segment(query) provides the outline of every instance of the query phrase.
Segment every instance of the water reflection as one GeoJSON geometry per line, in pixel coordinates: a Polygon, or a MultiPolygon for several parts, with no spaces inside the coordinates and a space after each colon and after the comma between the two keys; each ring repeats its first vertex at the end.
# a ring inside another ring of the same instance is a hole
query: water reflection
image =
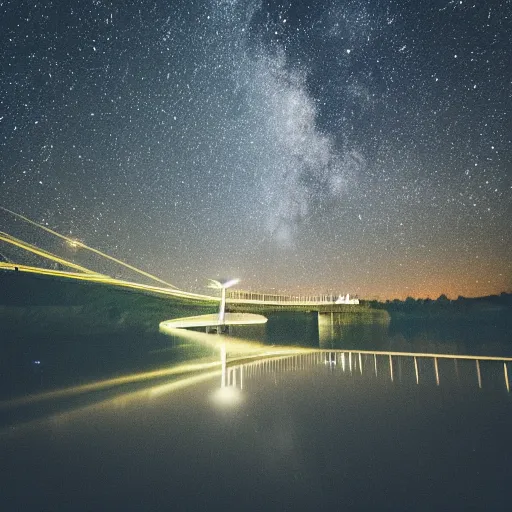
{"type": "Polygon", "coordinates": [[[367,350],[379,350],[383,351],[470,354],[505,356],[512,356],[512,341],[510,315],[503,315],[489,319],[475,318],[470,315],[454,317],[398,317],[383,310],[360,309],[356,312],[302,313],[269,315],[269,323],[261,328],[261,333],[251,333],[251,337],[269,343],[289,344],[326,349],[367,350]]]}
{"type": "Polygon", "coordinates": [[[254,356],[246,351],[238,361],[220,345],[214,366],[155,383],[147,381],[144,389],[121,393],[104,401],[52,417],[26,428],[17,428],[0,437],[0,451],[9,463],[4,487],[10,498],[9,510],[63,510],[68,503],[83,503],[83,510],[110,509],[133,510],[133,504],[144,503],[144,508],[166,510],[171,502],[174,508],[192,510],[229,508],[233,502],[242,510],[340,509],[341,495],[348,508],[370,510],[403,510],[404,503],[421,504],[422,510],[466,509],[468,495],[479,510],[498,510],[499,500],[508,500],[511,419],[508,371],[512,358],[501,358],[356,350],[308,350],[284,352],[254,356]]]}
{"type": "Polygon", "coordinates": [[[367,343],[370,339],[373,347],[381,347],[383,343],[387,338],[390,322],[390,315],[385,311],[372,312],[372,310],[363,310],[358,314],[342,312],[318,313],[318,339],[320,348],[341,348],[338,344],[343,343],[346,348],[353,348],[353,343],[367,343]]]}
{"type": "MultiPolygon", "coordinates": [[[[473,319],[469,315],[452,319],[444,318],[398,318],[383,311],[376,314],[362,308],[358,313],[277,312],[269,314],[268,324],[249,327],[235,326],[231,338],[227,340],[229,357],[272,354],[277,345],[288,347],[288,352],[298,349],[351,350],[469,354],[512,356],[512,326],[508,315],[486,319],[473,319]],[[257,341],[246,344],[249,339],[257,341]]],[[[29,394],[39,394],[63,388],[81,387],[85,384],[116,379],[120,376],[145,373],[192,362],[218,361],[219,345],[223,340],[204,333],[176,333],[173,337],[153,332],[142,333],[90,334],[78,330],[76,335],[64,339],[56,334],[40,336],[30,335],[15,337],[0,335],[0,402],[29,394]]]]}
{"type": "Polygon", "coordinates": [[[468,356],[440,354],[416,354],[412,353],[329,350],[319,350],[314,352],[269,358],[223,367],[220,388],[235,388],[244,389],[244,385],[250,390],[251,380],[268,376],[277,379],[289,373],[322,369],[348,377],[359,376],[370,382],[373,376],[375,384],[379,378],[386,378],[392,383],[396,382],[406,384],[413,383],[417,385],[424,384],[468,386],[470,388],[500,388],[510,392],[508,366],[512,362],[512,358],[505,358],[486,356],[468,356]]]}
{"type": "MultiPolygon", "coordinates": [[[[391,382],[412,382],[417,384],[460,385],[487,389],[499,381],[501,388],[509,389],[508,366],[510,359],[497,357],[445,355],[437,353],[455,348],[428,336],[426,342],[395,344],[396,336],[404,336],[405,330],[391,334],[393,323],[388,316],[333,314],[326,315],[311,313],[270,317],[267,336],[271,334],[273,338],[254,341],[241,337],[231,337],[177,329],[168,340],[169,352],[155,351],[152,344],[148,346],[149,352],[159,366],[148,371],[119,372],[112,378],[87,379],[87,369],[63,375],[62,382],[69,383],[67,387],[47,386],[53,373],[61,368],[56,364],[51,365],[41,359],[30,359],[42,363],[36,367],[45,367],[46,386],[34,385],[29,396],[9,392],[9,386],[4,389],[5,400],[0,399],[0,425],[11,424],[19,420],[48,414],[81,404],[85,401],[97,403],[105,398],[153,386],[149,394],[153,396],[180,388],[175,378],[191,384],[197,381],[194,373],[216,371],[221,375],[221,388],[231,388],[219,394],[220,402],[235,404],[232,388],[241,389],[246,375],[252,375],[256,368],[267,368],[277,364],[276,369],[290,371],[290,365],[314,363],[328,367],[331,373],[379,379],[385,378],[391,382]],[[304,337],[295,344],[303,346],[269,345],[269,341],[275,342],[290,341],[278,333],[286,333],[289,321],[301,328],[304,337]],[[177,357],[169,362],[169,356],[186,346],[187,361],[182,363],[177,357]],[[385,351],[391,346],[410,348],[406,351],[385,351]],[[313,323],[318,321],[318,329],[313,329],[313,323]]],[[[122,368],[132,345],[120,347],[119,368],[122,368]]],[[[502,342],[499,349],[489,352],[508,355],[510,348],[502,342]]],[[[464,352],[467,348],[462,341],[453,352],[464,352]]],[[[11,380],[23,382],[23,376],[13,375],[11,380]]],[[[477,350],[486,351],[486,345],[480,343],[477,350]]],[[[238,335],[248,334],[241,329],[238,335]]],[[[159,346],[165,345],[159,338],[159,346]]],[[[88,361],[97,358],[87,357],[88,361]]],[[[491,334],[487,339],[494,339],[491,334]]]]}

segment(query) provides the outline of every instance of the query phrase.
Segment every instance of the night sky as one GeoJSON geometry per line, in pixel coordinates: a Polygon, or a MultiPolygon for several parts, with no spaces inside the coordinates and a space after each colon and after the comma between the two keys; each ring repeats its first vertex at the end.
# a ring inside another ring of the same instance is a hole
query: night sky
{"type": "MultiPolygon", "coordinates": [[[[243,289],[352,293],[364,298],[471,296],[512,291],[511,229],[512,205],[512,3],[508,1],[386,1],[382,0],[263,2],[252,0],[62,1],[0,0],[0,204],[155,274],[186,290],[205,291],[207,277],[241,277],[243,289]]],[[[0,230],[6,230],[7,215],[1,213],[0,230]]]]}

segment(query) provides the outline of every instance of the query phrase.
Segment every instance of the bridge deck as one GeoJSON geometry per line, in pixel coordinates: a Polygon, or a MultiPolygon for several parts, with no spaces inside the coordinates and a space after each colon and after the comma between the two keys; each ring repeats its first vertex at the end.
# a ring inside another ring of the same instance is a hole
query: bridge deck
{"type": "Polygon", "coordinates": [[[198,327],[214,327],[220,324],[229,326],[230,325],[246,325],[263,324],[267,322],[267,318],[261,315],[248,313],[225,313],[224,322],[219,322],[219,314],[211,314],[188,317],[173,319],[165,321],[160,323],[160,330],[189,328],[198,327]]]}

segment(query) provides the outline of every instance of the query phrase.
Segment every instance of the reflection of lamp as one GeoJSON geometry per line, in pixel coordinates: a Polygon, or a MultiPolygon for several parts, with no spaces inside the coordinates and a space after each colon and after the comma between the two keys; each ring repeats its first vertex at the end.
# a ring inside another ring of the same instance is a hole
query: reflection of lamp
{"type": "Polygon", "coordinates": [[[239,279],[221,280],[220,281],[211,279],[210,278],[208,288],[219,289],[221,290],[221,301],[219,311],[219,325],[224,325],[225,317],[226,290],[228,288],[233,286],[239,282],[239,279]]]}
{"type": "Polygon", "coordinates": [[[239,389],[233,386],[226,386],[228,387],[218,388],[213,392],[211,396],[213,401],[216,405],[224,408],[229,407],[234,407],[240,405],[242,402],[244,397],[243,392],[239,389]]]}
{"type": "Polygon", "coordinates": [[[227,362],[226,349],[226,345],[224,344],[222,345],[221,346],[221,388],[224,388],[226,385],[226,372],[227,362]]]}
{"type": "Polygon", "coordinates": [[[214,391],[212,395],[212,398],[216,405],[223,407],[230,407],[239,405],[243,398],[243,365],[238,367],[240,374],[240,388],[237,387],[236,378],[231,379],[232,372],[236,372],[237,368],[232,368],[228,375],[227,368],[226,346],[224,343],[221,347],[221,365],[222,369],[221,374],[221,386],[214,391]]]}

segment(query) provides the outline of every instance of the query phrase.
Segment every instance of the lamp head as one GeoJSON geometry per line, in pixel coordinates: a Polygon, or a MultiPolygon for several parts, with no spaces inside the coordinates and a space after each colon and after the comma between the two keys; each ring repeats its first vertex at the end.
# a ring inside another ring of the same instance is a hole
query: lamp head
{"type": "Polygon", "coordinates": [[[226,289],[231,287],[237,284],[240,280],[238,279],[221,279],[217,280],[209,279],[209,283],[208,286],[209,288],[220,289],[226,289]]]}

